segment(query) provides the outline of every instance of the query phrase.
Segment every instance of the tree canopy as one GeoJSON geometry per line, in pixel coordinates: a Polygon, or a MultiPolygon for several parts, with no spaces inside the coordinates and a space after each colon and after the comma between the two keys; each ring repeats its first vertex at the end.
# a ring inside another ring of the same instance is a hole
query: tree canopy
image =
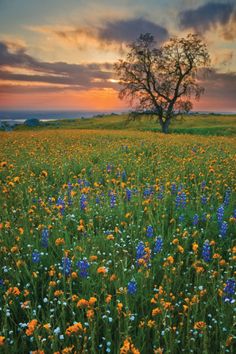
{"type": "Polygon", "coordinates": [[[210,60],[206,44],[202,40],[197,34],[190,34],[185,38],[171,38],[159,48],[155,48],[155,42],[154,37],[149,33],[145,34],[141,34],[139,38],[128,46],[129,50],[125,60],[119,60],[115,65],[115,69],[118,76],[121,88],[119,95],[121,99],[128,99],[131,105],[135,107],[136,112],[147,113],[155,115],[161,126],[164,133],[168,132],[169,125],[173,117],[181,113],[190,111],[192,107],[191,98],[199,99],[205,90],[200,84],[198,76],[198,72],[203,72],[203,68],[209,68],[210,60]]]}

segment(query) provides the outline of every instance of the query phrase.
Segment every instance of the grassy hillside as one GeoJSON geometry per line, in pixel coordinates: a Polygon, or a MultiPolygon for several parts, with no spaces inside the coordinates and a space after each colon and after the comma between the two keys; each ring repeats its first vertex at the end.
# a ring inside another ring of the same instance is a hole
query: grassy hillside
{"type": "MultiPolygon", "coordinates": [[[[35,129],[42,129],[46,128],[61,129],[59,128],[68,129],[104,129],[121,130],[126,129],[130,130],[153,131],[160,131],[160,126],[154,120],[149,117],[145,116],[137,120],[133,121],[128,120],[128,115],[122,114],[120,115],[106,115],[102,117],[95,117],[87,119],[74,119],[68,120],[68,119],[49,122],[45,122],[42,127],[35,129]]],[[[228,136],[236,134],[236,115],[193,115],[189,116],[185,116],[174,121],[172,123],[170,127],[170,132],[175,133],[209,135],[221,135],[228,136]]],[[[33,129],[23,126],[17,126],[16,130],[33,129]]]]}

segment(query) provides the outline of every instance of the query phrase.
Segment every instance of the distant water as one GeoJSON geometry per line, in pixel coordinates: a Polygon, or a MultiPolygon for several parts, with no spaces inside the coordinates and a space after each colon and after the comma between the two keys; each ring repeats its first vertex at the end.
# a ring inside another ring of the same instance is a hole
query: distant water
{"type": "Polygon", "coordinates": [[[80,118],[82,117],[87,118],[92,117],[99,114],[110,113],[112,112],[86,111],[0,111],[0,122],[4,121],[9,123],[10,124],[19,124],[24,122],[25,120],[34,118],[38,119],[42,121],[58,120],[65,119],[71,119],[80,118]]]}

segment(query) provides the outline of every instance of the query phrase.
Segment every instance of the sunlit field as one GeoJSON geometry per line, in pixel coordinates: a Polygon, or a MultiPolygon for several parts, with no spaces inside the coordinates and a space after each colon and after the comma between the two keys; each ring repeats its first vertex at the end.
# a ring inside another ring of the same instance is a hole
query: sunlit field
{"type": "Polygon", "coordinates": [[[236,143],[234,137],[213,137],[190,135],[165,135],[151,132],[94,130],[57,130],[0,132],[0,311],[0,353],[55,353],[128,353],[164,353],[234,353],[236,338],[236,309],[235,305],[236,277],[235,267],[236,255],[235,231],[236,219],[235,149],[236,143]]]}

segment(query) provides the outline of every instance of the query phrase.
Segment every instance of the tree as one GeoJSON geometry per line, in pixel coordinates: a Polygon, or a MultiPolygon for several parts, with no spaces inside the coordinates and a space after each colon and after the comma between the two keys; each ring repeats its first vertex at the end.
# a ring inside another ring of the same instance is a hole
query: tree
{"type": "Polygon", "coordinates": [[[190,100],[194,95],[198,100],[205,89],[200,86],[197,74],[200,70],[202,74],[206,68],[209,68],[210,63],[210,59],[206,45],[197,34],[190,34],[185,38],[171,38],[159,48],[155,48],[155,44],[154,37],[149,33],[141,34],[138,39],[128,46],[129,50],[127,55],[126,60],[119,60],[115,65],[115,70],[119,78],[119,82],[122,87],[119,94],[120,99],[128,99],[131,105],[135,106],[137,115],[144,113],[154,115],[156,119],[160,124],[163,132],[167,133],[171,120],[181,113],[188,112],[192,109],[192,104],[190,100]]]}
{"type": "Polygon", "coordinates": [[[39,119],[35,118],[30,118],[26,120],[25,119],[24,125],[28,126],[29,127],[37,127],[41,125],[41,123],[39,119]]]}

